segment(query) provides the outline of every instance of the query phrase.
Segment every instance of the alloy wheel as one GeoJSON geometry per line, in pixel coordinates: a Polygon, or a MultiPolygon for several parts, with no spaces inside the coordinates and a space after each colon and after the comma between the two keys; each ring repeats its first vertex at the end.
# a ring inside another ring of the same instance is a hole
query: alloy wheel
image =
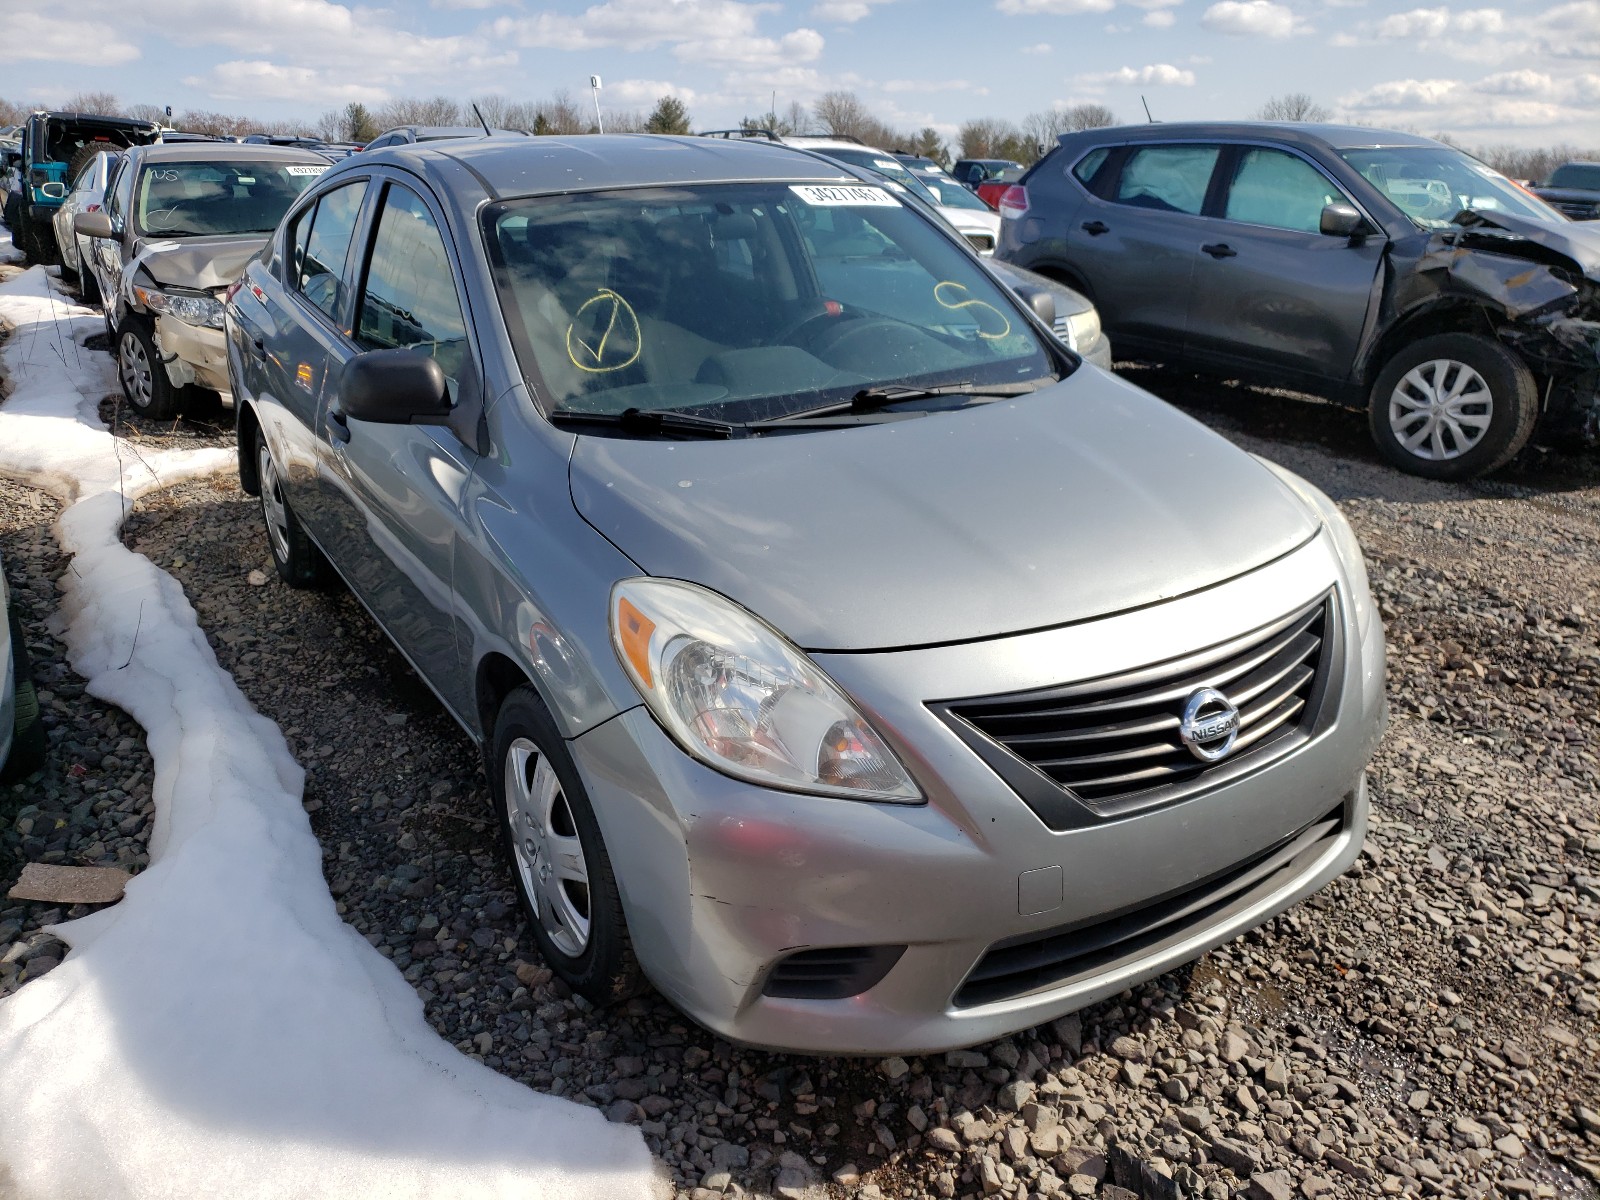
{"type": "Polygon", "coordinates": [[[1494,400],[1488,384],[1479,372],[1462,361],[1440,358],[1418,364],[1403,376],[1390,395],[1388,416],[1392,432],[1403,450],[1423,460],[1442,461],[1458,458],[1474,449],[1487,433],[1493,420],[1494,400]]]}
{"type": "Polygon", "coordinates": [[[258,474],[263,515],[273,550],[280,562],[286,562],[290,557],[288,514],[282,491],[281,483],[269,450],[263,439],[258,442],[257,453],[258,474]]]}
{"type": "Polygon", "coordinates": [[[144,409],[150,405],[153,393],[152,367],[142,341],[132,330],[125,330],[120,339],[118,357],[119,372],[125,390],[135,408],[144,409]]]}
{"type": "Polygon", "coordinates": [[[506,805],[516,866],[525,892],[549,941],[563,954],[575,959],[585,951],[590,939],[590,897],[588,867],[572,811],[552,763],[530,739],[518,737],[508,746],[504,760],[506,805]]]}

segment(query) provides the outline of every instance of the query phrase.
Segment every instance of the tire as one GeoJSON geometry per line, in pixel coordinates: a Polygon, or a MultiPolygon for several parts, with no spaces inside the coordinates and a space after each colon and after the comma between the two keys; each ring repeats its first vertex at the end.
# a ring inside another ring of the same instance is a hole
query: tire
{"type": "Polygon", "coordinates": [[[179,389],[174,387],[164,368],[154,337],[154,325],[140,314],[128,314],[117,333],[115,344],[119,378],[124,395],[133,409],[140,415],[152,419],[164,419],[176,415],[180,407],[179,389]]]}
{"type": "Polygon", "coordinates": [[[301,589],[319,589],[327,585],[332,571],[322,553],[304,532],[287,501],[279,474],[262,430],[255,430],[255,450],[260,491],[259,495],[269,548],[278,576],[289,586],[301,589]]]}
{"type": "Polygon", "coordinates": [[[20,244],[27,265],[52,265],[59,261],[58,249],[55,244],[53,229],[47,222],[42,225],[23,213],[19,204],[19,213],[22,230],[20,234],[20,244]]]}
{"type": "Polygon", "coordinates": [[[593,810],[566,746],[538,694],[527,685],[514,689],[502,703],[495,725],[489,764],[490,786],[518,894],[542,956],[551,969],[577,993],[601,1007],[638,995],[646,985],[634,955],[615,879],[593,810]]]}
{"type": "Polygon", "coordinates": [[[107,143],[88,142],[82,145],[69,159],[66,175],[66,182],[69,190],[76,184],[78,176],[85,165],[92,161],[97,154],[114,148],[107,143]]]}
{"type": "Polygon", "coordinates": [[[0,784],[20,781],[44,766],[47,757],[48,743],[36,691],[31,672],[31,661],[16,612],[7,612],[13,658],[15,708],[11,750],[4,763],[0,763],[0,784]]]}
{"type": "Polygon", "coordinates": [[[1474,334],[1448,333],[1423,338],[1398,351],[1379,375],[1369,396],[1369,425],[1378,450],[1390,463],[1409,473],[1438,480],[1465,480],[1493,472],[1514,457],[1529,440],[1538,416],[1537,388],[1531,371],[1519,357],[1495,341],[1474,334]]]}

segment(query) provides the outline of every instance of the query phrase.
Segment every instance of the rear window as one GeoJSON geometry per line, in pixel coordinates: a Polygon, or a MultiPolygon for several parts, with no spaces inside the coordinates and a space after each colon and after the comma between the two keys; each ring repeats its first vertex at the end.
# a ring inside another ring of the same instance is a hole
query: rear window
{"type": "Polygon", "coordinates": [[[1573,164],[1560,165],[1552,174],[1549,181],[1549,186],[1582,189],[1600,190],[1600,164],[1573,164]]]}
{"type": "Polygon", "coordinates": [[[1219,150],[1217,146],[1176,145],[1143,147],[1134,151],[1125,162],[1114,198],[1119,202],[1138,206],[1197,215],[1201,213],[1219,150]]]}

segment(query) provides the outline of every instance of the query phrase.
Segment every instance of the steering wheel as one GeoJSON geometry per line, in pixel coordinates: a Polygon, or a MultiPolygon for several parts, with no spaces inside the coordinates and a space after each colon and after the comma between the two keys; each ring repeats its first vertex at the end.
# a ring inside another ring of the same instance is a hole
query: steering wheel
{"type": "Polygon", "coordinates": [[[145,225],[160,229],[169,228],[177,223],[177,218],[180,214],[180,206],[175,204],[166,208],[147,210],[143,218],[145,225]]]}
{"type": "MultiPolygon", "coordinates": [[[[904,333],[908,329],[915,331],[915,327],[894,319],[882,317],[858,317],[847,322],[829,327],[828,333],[810,349],[818,358],[830,353],[837,353],[848,345],[855,344],[892,332],[904,333]]],[[[824,358],[835,366],[841,366],[832,359],[824,358]]]]}
{"type": "Polygon", "coordinates": [[[844,321],[852,319],[851,315],[836,303],[818,299],[808,303],[802,313],[788,322],[772,336],[772,343],[802,345],[811,338],[811,327],[820,326],[826,322],[844,321]],[[799,337],[803,330],[807,332],[804,338],[799,337]],[[831,302],[835,307],[829,308],[831,302]]]}

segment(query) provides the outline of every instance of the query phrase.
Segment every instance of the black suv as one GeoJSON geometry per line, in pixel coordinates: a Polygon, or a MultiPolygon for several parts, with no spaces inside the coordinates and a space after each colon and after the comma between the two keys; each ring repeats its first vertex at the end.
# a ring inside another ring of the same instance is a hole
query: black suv
{"type": "Polygon", "coordinates": [[[1091,297],[1122,356],[1218,371],[1262,383],[1299,388],[1367,408],[1377,448],[1401,469],[1433,478],[1471,478],[1502,466],[1526,443],[1542,410],[1553,425],[1595,436],[1600,403],[1600,232],[1572,222],[1472,157],[1432,139],[1367,128],[1315,124],[1153,124],[1068,134],[1000,202],[1003,224],[997,257],[1052,277],[1091,297]]]}

